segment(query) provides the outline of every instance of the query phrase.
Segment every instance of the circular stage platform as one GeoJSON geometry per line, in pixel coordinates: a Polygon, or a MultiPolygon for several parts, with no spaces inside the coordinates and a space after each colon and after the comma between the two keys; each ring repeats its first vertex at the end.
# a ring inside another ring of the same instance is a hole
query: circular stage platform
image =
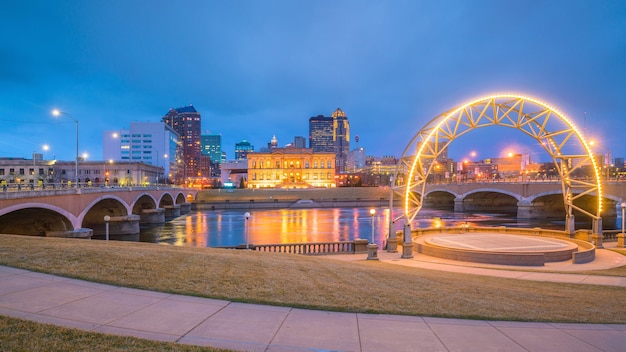
{"type": "Polygon", "coordinates": [[[477,233],[451,234],[433,234],[418,237],[414,239],[418,252],[427,255],[441,258],[464,261],[493,264],[532,266],[542,266],[547,262],[555,262],[571,260],[574,252],[578,251],[578,244],[565,239],[511,234],[488,233],[475,232],[477,233]]]}

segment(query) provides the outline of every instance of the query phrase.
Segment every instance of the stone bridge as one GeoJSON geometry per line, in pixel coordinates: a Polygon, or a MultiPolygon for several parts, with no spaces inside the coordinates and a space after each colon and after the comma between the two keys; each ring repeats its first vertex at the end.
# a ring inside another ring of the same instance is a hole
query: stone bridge
{"type": "MultiPolygon", "coordinates": [[[[462,183],[426,184],[424,201],[427,205],[437,207],[454,207],[454,211],[489,211],[493,210],[517,212],[518,218],[563,217],[565,213],[562,185],[559,179],[554,181],[528,182],[482,182],[462,183]]],[[[626,182],[607,182],[603,184],[603,208],[602,213],[603,217],[615,217],[617,210],[621,211],[621,203],[626,201],[626,182]]],[[[581,197],[576,205],[586,209],[595,209],[597,205],[595,193],[581,197]]]]}
{"type": "Polygon", "coordinates": [[[131,188],[91,188],[40,190],[0,193],[0,233],[46,236],[73,237],[80,237],[85,233],[104,234],[105,225],[104,216],[109,215],[110,234],[139,234],[139,223],[163,223],[168,218],[173,218],[190,211],[191,204],[195,199],[197,191],[189,189],[154,187],[133,187],[131,188]]]}

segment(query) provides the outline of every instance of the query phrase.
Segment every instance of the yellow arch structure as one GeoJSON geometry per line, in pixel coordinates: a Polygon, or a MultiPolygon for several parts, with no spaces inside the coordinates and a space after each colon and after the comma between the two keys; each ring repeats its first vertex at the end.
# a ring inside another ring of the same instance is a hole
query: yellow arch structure
{"type": "Polygon", "coordinates": [[[437,116],[429,122],[414,136],[405,149],[396,168],[392,195],[397,194],[404,199],[404,213],[400,218],[405,218],[405,243],[410,242],[410,226],[422,207],[422,200],[428,176],[435,165],[438,157],[455,139],[477,128],[492,126],[503,126],[517,129],[536,140],[551,157],[558,170],[561,179],[566,216],[566,232],[571,233],[575,232],[573,210],[577,210],[593,219],[593,230],[594,238],[598,238],[598,246],[601,247],[602,233],[601,215],[602,209],[602,189],[600,172],[587,141],[570,119],[554,108],[543,102],[531,97],[512,94],[497,94],[476,99],[437,116]],[[596,195],[598,200],[595,212],[576,206],[573,202],[586,195],[596,195]],[[574,178],[574,173],[586,168],[591,169],[593,176],[591,180],[574,178]]]}

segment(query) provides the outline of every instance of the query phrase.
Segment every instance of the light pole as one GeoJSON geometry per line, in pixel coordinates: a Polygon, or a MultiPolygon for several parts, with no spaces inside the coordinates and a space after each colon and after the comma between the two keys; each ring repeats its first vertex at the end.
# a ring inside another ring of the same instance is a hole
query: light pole
{"type": "Polygon", "coordinates": [[[374,243],[375,223],[375,217],[376,211],[373,207],[369,212],[371,216],[372,234],[372,240],[370,244],[368,244],[368,255],[367,260],[378,260],[377,252],[378,246],[374,243]]]}
{"type": "Polygon", "coordinates": [[[104,217],[105,225],[105,238],[107,242],[109,239],[109,222],[111,218],[109,215],[105,215],[104,217]]]}
{"type": "Polygon", "coordinates": [[[78,124],[78,120],[68,113],[61,111],[57,109],[53,109],[51,113],[55,116],[65,115],[75,122],[76,130],[76,143],[75,164],[75,182],[77,189],[78,187],[78,165],[79,153],[78,124]]]}
{"type": "Polygon", "coordinates": [[[394,178],[392,175],[390,178],[390,183],[389,206],[389,224],[387,242],[387,252],[392,253],[397,253],[397,237],[395,233],[395,222],[393,216],[393,200],[394,178]]]}
{"type": "Polygon", "coordinates": [[[617,234],[617,247],[622,248],[624,248],[624,214],[626,211],[626,202],[622,202],[621,207],[622,205],[622,234],[621,232],[618,236],[617,234]]]}
{"type": "Polygon", "coordinates": [[[249,244],[248,230],[248,221],[250,217],[251,216],[249,212],[247,212],[244,214],[245,222],[245,232],[246,250],[250,249],[249,248],[249,244]]]}

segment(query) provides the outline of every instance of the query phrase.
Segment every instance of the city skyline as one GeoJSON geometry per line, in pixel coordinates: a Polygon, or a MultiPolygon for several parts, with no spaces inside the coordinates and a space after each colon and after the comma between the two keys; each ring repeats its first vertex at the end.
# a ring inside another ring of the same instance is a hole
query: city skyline
{"type": "MultiPolygon", "coordinates": [[[[0,119],[5,126],[0,133],[0,157],[31,157],[33,151],[62,160],[73,160],[75,154],[74,121],[65,116],[53,117],[49,112],[57,107],[79,122],[79,154],[86,152],[92,160],[102,157],[101,132],[126,127],[132,122],[157,122],[169,109],[192,105],[202,114],[202,132],[220,133],[227,159],[234,159],[234,144],[245,139],[258,148],[276,136],[282,146],[307,133],[309,117],[330,114],[339,106],[350,118],[351,139],[358,135],[368,155],[400,155],[412,136],[432,118],[474,98],[500,92],[513,92],[531,96],[557,107],[604,150],[618,157],[626,155],[621,139],[626,124],[620,104],[626,90],[626,42],[626,4],[618,2],[568,1],[505,3],[497,1],[451,2],[399,1],[389,3],[362,1],[305,2],[285,1],[224,3],[215,1],[149,2],[112,2],[105,4],[76,1],[52,2],[36,1],[25,3],[15,2],[1,6],[0,81],[4,90],[0,97],[0,119]]],[[[501,129],[477,131],[451,145],[450,157],[460,159],[471,150],[477,152],[477,158],[497,157],[496,150],[523,152],[533,141],[501,129]]]]}

